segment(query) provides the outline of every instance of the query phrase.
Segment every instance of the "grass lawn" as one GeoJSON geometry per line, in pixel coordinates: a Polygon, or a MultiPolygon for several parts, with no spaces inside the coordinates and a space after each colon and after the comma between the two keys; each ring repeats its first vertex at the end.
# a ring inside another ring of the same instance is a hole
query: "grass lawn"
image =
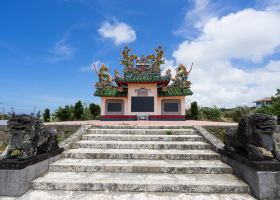
{"type": "Polygon", "coordinates": [[[5,150],[6,146],[0,146],[0,154],[5,150]]]}
{"type": "Polygon", "coordinates": [[[205,129],[209,132],[213,134],[220,140],[224,143],[225,143],[225,137],[226,139],[225,132],[226,132],[225,128],[221,127],[205,127],[205,129]]]}
{"type": "Polygon", "coordinates": [[[74,128],[70,127],[72,128],[64,128],[62,132],[61,130],[58,134],[58,141],[59,143],[71,136],[71,135],[77,131],[79,127],[74,128]]]}

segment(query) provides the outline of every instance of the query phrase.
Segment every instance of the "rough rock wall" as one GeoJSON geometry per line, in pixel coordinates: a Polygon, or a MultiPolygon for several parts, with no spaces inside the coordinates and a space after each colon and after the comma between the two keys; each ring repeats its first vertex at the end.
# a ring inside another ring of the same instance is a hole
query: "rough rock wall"
{"type": "Polygon", "coordinates": [[[278,133],[276,134],[275,135],[276,142],[280,144],[280,124],[278,127],[278,133]]]}
{"type": "MultiPolygon", "coordinates": [[[[80,125],[44,125],[47,127],[53,127],[57,129],[58,134],[58,138],[59,142],[60,142],[66,138],[67,138],[72,134],[77,131],[80,127],[80,125]]],[[[4,150],[6,146],[9,142],[10,138],[10,134],[8,134],[7,130],[7,126],[5,125],[0,125],[0,152],[4,150]]]]}
{"type": "Polygon", "coordinates": [[[6,125],[2,125],[1,127],[0,125],[0,152],[1,150],[1,146],[3,149],[5,145],[6,146],[10,139],[10,136],[7,132],[7,127],[6,125]]]}

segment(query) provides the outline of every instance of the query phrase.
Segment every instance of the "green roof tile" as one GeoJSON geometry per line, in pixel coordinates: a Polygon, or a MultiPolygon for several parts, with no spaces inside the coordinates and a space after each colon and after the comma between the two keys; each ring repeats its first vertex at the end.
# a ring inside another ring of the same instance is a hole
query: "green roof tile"
{"type": "Polygon", "coordinates": [[[125,76],[124,78],[120,77],[119,76],[116,80],[116,82],[128,82],[126,83],[133,82],[157,82],[166,81],[170,81],[170,77],[168,76],[152,75],[154,74],[149,75],[145,74],[141,74],[139,75],[125,76]]]}
{"type": "Polygon", "coordinates": [[[166,92],[160,91],[158,92],[158,96],[186,96],[191,95],[193,94],[191,90],[188,88],[180,88],[176,86],[169,86],[167,91],[166,92]]]}

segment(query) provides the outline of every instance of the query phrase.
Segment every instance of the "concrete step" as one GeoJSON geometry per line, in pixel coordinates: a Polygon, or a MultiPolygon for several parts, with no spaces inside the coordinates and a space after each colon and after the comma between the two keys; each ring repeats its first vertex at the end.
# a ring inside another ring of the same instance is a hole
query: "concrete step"
{"type": "Polygon", "coordinates": [[[232,173],[232,168],[222,162],[218,160],[143,160],[109,159],[62,159],[50,165],[49,171],[54,172],[107,172],[122,173],[120,172],[129,173],[175,173],[180,174],[184,173],[186,174],[190,173],[203,174],[213,174],[232,173]]]}
{"type": "Polygon", "coordinates": [[[238,194],[234,193],[228,194],[223,194],[187,193],[180,193],[158,192],[108,192],[86,191],[73,191],[57,190],[53,191],[47,190],[31,190],[25,194],[21,197],[16,200],[78,200],[257,200],[251,196],[247,194],[238,194]]]}
{"type": "Polygon", "coordinates": [[[203,142],[178,141],[100,141],[86,140],[82,140],[77,142],[77,147],[82,148],[93,148],[114,149],[198,149],[196,150],[210,149],[211,145],[207,143],[203,142]]]}
{"type": "Polygon", "coordinates": [[[173,129],[193,129],[193,127],[191,126],[178,126],[176,121],[175,123],[174,121],[175,125],[136,125],[138,124],[133,125],[129,125],[124,123],[121,125],[98,125],[91,127],[94,129],[173,129]]]}
{"type": "Polygon", "coordinates": [[[87,140],[106,141],[110,140],[119,141],[204,141],[203,137],[202,137],[198,135],[140,135],[122,134],[87,134],[82,137],[83,140],[87,140]]]}
{"type": "Polygon", "coordinates": [[[155,149],[99,149],[81,148],[76,149],[72,149],[63,153],[65,158],[86,159],[135,159],[158,160],[163,160],[167,159],[178,160],[215,160],[220,159],[220,155],[211,150],[179,150],[175,149],[171,150],[155,149]]]}
{"type": "Polygon", "coordinates": [[[145,135],[184,135],[197,134],[197,131],[193,129],[89,129],[88,132],[90,134],[128,134],[145,135]]]}
{"type": "Polygon", "coordinates": [[[32,189],[43,190],[65,190],[80,191],[78,190],[87,191],[113,191],[136,192],[174,192],[197,193],[249,193],[249,187],[243,182],[231,174],[167,174],[151,173],[147,174],[143,173],[109,173],[75,172],[49,172],[44,176],[39,178],[32,182],[32,189]]]}

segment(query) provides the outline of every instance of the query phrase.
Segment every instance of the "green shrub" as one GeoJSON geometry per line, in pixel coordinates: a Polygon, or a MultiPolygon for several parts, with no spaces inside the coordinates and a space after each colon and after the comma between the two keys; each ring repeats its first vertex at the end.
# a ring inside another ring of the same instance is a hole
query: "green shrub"
{"type": "Polygon", "coordinates": [[[234,121],[235,122],[239,122],[240,119],[245,116],[251,113],[252,111],[250,107],[246,106],[239,106],[237,107],[225,112],[224,115],[224,117],[228,118],[234,121]]]}
{"type": "Polygon", "coordinates": [[[80,101],[76,102],[76,103],[74,107],[74,115],[76,120],[80,120],[82,117],[82,113],[83,115],[84,108],[81,101],[80,101]]]}
{"type": "Polygon", "coordinates": [[[44,111],[43,116],[44,122],[49,122],[50,120],[50,111],[47,107],[44,111]]]}
{"type": "Polygon", "coordinates": [[[89,109],[93,117],[93,119],[95,119],[100,115],[101,111],[101,109],[99,105],[92,103],[89,105],[89,109]]]}
{"type": "Polygon", "coordinates": [[[190,114],[190,118],[194,120],[198,120],[198,115],[199,111],[198,106],[196,101],[195,101],[191,103],[190,114]]]}
{"type": "Polygon", "coordinates": [[[263,106],[258,108],[257,108],[253,111],[256,113],[265,114],[269,115],[273,115],[273,110],[271,106],[263,106]]]}
{"type": "Polygon", "coordinates": [[[221,112],[217,107],[209,108],[211,107],[202,107],[200,110],[200,118],[203,120],[218,121],[222,121],[221,116],[222,113],[221,112]]]}

